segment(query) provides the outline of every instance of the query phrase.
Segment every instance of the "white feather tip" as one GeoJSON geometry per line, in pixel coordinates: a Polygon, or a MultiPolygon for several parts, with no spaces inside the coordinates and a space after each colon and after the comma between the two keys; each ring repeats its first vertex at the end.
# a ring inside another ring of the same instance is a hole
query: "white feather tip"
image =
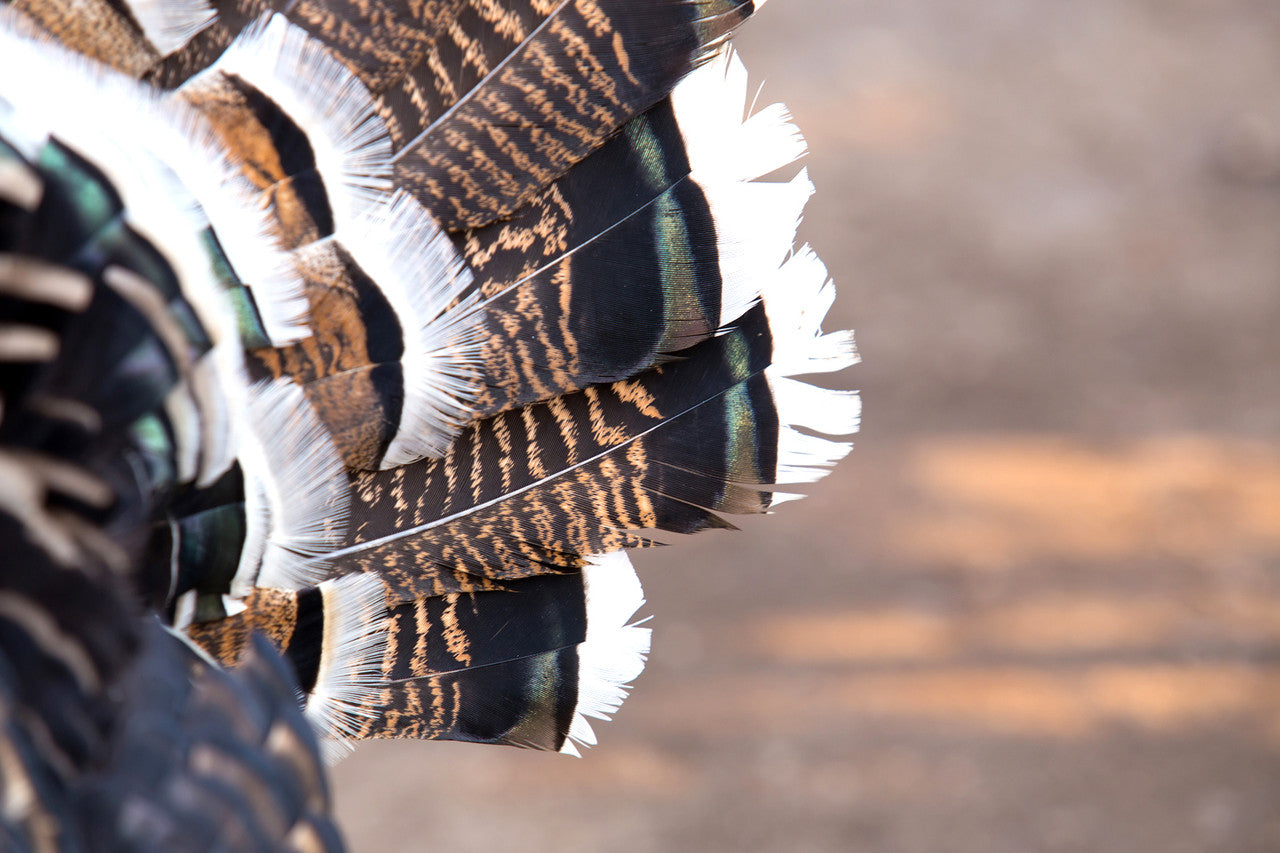
{"type": "Polygon", "coordinates": [[[642,588],[634,569],[623,552],[595,556],[582,572],[586,591],[587,629],[586,639],[578,648],[579,663],[578,700],[568,735],[560,751],[567,754],[580,755],[578,747],[596,745],[597,739],[588,718],[609,720],[628,695],[631,683],[643,670],[650,647],[651,630],[631,621],[635,613],[644,603],[642,588]]]}
{"type": "Polygon", "coordinates": [[[306,699],[305,714],[320,737],[325,761],[332,765],[352,750],[350,739],[362,722],[374,714],[370,709],[381,685],[382,673],[381,660],[387,639],[385,588],[380,578],[371,574],[356,574],[320,584],[324,613],[324,632],[316,684],[306,699]]]}

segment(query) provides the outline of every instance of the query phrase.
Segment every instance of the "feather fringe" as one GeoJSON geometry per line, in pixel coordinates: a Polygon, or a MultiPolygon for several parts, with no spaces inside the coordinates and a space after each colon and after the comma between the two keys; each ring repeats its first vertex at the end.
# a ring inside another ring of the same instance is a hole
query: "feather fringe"
{"type": "Polygon", "coordinates": [[[248,391],[246,413],[252,432],[242,444],[239,456],[245,474],[246,532],[244,552],[231,589],[233,595],[247,596],[252,586],[300,589],[324,579],[324,567],[308,560],[336,548],[345,530],[351,506],[345,467],[327,431],[312,411],[303,391],[291,382],[279,381],[255,386],[248,391]]]}
{"type": "MultiPolygon", "coordinates": [[[[235,458],[235,430],[229,405],[220,385],[219,348],[228,349],[228,344],[218,344],[214,351],[203,356],[195,362],[187,378],[189,389],[200,414],[200,457],[195,480],[200,488],[209,485],[229,469],[235,458]]],[[[232,375],[237,375],[237,369],[241,364],[239,351],[232,351],[230,355],[232,375]]]]}
{"type": "MultiPolygon", "coordinates": [[[[794,484],[817,482],[850,451],[853,445],[806,434],[792,428],[798,426],[832,435],[847,435],[859,431],[862,404],[857,392],[825,389],[790,378],[794,375],[841,370],[859,361],[852,331],[822,334],[821,323],[834,298],[835,290],[824,265],[807,245],[789,259],[764,292],[764,303],[774,342],[774,359],[766,374],[781,426],[779,431],[776,482],[794,484]]],[[[776,506],[799,496],[776,492],[771,503],[776,506]]]]}
{"type": "Polygon", "coordinates": [[[579,746],[594,746],[597,739],[588,718],[609,720],[629,694],[631,683],[643,670],[650,647],[651,630],[629,620],[644,603],[643,592],[635,571],[624,552],[593,556],[582,571],[586,588],[587,632],[585,641],[578,647],[579,669],[577,703],[568,735],[559,751],[580,757],[579,746]]]}
{"type": "Polygon", "coordinates": [[[806,244],[788,260],[764,290],[763,299],[774,341],[774,356],[770,375],[790,376],[844,370],[860,361],[852,331],[822,334],[821,323],[835,298],[835,289],[825,267],[811,248],[806,244]]]}
{"type": "Polygon", "coordinates": [[[214,8],[204,0],[123,0],[126,5],[150,42],[161,56],[166,56],[179,49],[216,20],[217,14],[214,8]]]}
{"type": "Polygon", "coordinates": [[[320,584],[324,610],[325,629],[316,685],[306,699],[305,714],[320,738],[326,764],[335,764],[355,747],[351,739],[364,720],[376,715],[376,697],[382,686],[381,658],[386,645],[386,613],[384,585],[377,575],[356,574],[320,584]]]}
{"type": "Polygon", "coordinates": [[[337,223],[355,224],[371,208],[383,203],[391,189],[391,142],[384,120],[377,114],[375,103],[365,86],[318,42],[280,14],[266,16],[245,29],[210,70],[241,76],[278,104],[307,135],[337,223]]]}
{"type": "Polygon", "coordinates": [[[175,433],[176,445],[177,479],[182,482],[191,482],[197,477],[203,448],[203,429],[199,407],[195,400],[194,392],[185,383],[175,386],[165,397],[164,410],[175,433]]]}
{"type": "Polygon", "coordinates": [[[404,336],[403,372],[405,397],[398,431],[383,457],[382,468],[393,468],[425,457],[443,457],[448,445],[471,416],[474,400],[479,392],[480,350],[483,315],[477,295],[463,296],[472,283],[471,274],[429,212],[409,196],[398,193],[387,204],[369,212],[356,229],[340,230],[336,236],[358,262],[373,278],[400,319],[404,336]]]}

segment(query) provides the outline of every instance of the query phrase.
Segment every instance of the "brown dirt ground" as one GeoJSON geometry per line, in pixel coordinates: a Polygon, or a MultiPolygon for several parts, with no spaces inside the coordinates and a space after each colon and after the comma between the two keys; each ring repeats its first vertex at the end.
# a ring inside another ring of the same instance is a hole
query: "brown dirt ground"
{"type": "Polygon", "coordinates": [[[1280,400],[1280,51],[1280,6],[1269,0],[784,0],[776,0],[742,33],[740,51],[769,99],[788,102],[812,145],[807,164],[818,188],[800,235],[817,247],[842,289],[827,328],[856,327],[865,361],[845,380],[863,390],[867,415],[853,455],[806,500],[732,534],[704,534],[637,557],[655,627],[653,657],[633,696],[583,760],[455,744],[377,744],[362,748],[335,773],[340,816],[355,850],[706,851],[1124,851],[1271,853],[1280,849],[1280,400]]]}

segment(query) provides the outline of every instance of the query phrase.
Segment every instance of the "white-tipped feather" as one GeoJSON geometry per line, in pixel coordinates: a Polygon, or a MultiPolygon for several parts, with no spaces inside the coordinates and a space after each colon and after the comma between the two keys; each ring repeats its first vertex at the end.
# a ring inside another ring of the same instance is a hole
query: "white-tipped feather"
{"type": "MultiPolygon", "coordinates": [[[[192,145],[204,147],[206,155],[193,154],[194,148],[175,152],[170,158],[173,162],[190,164],[180,170],[208,218],[218,245],[237,276],[251,294],[264,332],[273,345],[281,346],[303,339],[310,334],[308,305],[302,280],[290,255],[279,248],[274,238],[275,228],[257,199],[256,192],[241,175],[232,172],[231,162],[206,126],[196,120],[187,128],[192,145]]],[[[219,293],[215,300],[225,307],[225,297],[219,293]]],[[[201,313],[202,318],[213,309],[205,308],[201,313]]]]}
{"type": "Polygon", "coordinates": [[[216,350],[196,360],[187,378],[192,397],[199,411],[201,430],[200,434],[201,442],[197,482],[202,487],[209,485],[228,469],[234,460],[235,452],[235,436],[230,409],[219,380],[218,354],[216,350]]]}
{"type": "Polygon", "coordinates": [[[245,612],[247,609],[247,604],[242,599],[223,594],[221,597],[221,602],[223,611],[227,617],[233,617],[245,612]]]}
{"type": "Polygon", "coordinates": [[[643,591],[634,569],[623,551],[593,557],[583,571],[586,594],[587,631],[585,640],[578,648],[579,669],[577,702],[569,733],[560,751],[568,754],[579,755],[578,745],[591,746],[598,742],[588,718],[609,720],[628,695],[631,683],[642,672],[650,646],[651,630],[630,621],[637,610],[644,604],[643,591]]]}
{"type": "MultiPolygon", "coordinates": [[[[799,484],[816,482],[850,451],[852,445],[805,434],[792,427],[797,426],[833,435],[854,434],[860,427],[861,403],[858,392],[828,390],[788,377],[842,369],[859,361],[852,332],[822,333],[821,323],[834,298],[834,288],[821,261],[807,245],[786,261],[762,292],[774,348],[771,366],[765,371],[780,422],[776,483],[799,484]]],[[[775,493],[771,504],[775,506],[797,498],[793,494],[775,493]]]]}
{"type": "MultiPolygon", "coordinates": [[[[821,324],[834,299],[835,291],[824,265],[807,244],[791,256],[769,279],[761,291],[773,344],[771,364],[765,373],[780,422],[775,483],[804,484],[819,481],[848,453],[853,444],[812,436],[793,428],[797,426],[833,435],[847,435],[859,431],[862,404],[858,392],[829,390],[788,377],[840,370],[859,361],[852,331],[823,334],[821,324]]],[[[774,492],[770,505],[777,506],[800,497],[794,493],[774,492]]]]}
{"type": "Polygon", "coordinates": [[[123,0],[152,45],[161,56],[167,56],[187,43],[216,19],[218,13],[204,0],[123,0]]]}
{"type": "Polygon", "coordinates": [[[379,287],[400,320],[404,337],[403,376],[405,393],[399,427],[384,456],[382,468],[391,468],[427,457],[440,457],[468,419],[479,388],[482,310],[475,295],[460,299],[473,279],[452,244],[426,209],[408,195],[398,194],[387,204],[369,212],[358,226],[338,230],[336,236],[379,287]]]}
{"type": "MultiPolygon", "coordinates": [[[[719,326],[726,327],[758,301],[762,290],[791,250],[803,208],[813,191],[804,169],[790,181],[767,182],[755,180],[797,160],[806,152],[806,143],[784,106],[777,103],[747,114],[747,72],[735,52],[725,46],[680,82],[670,96],[690,167],[689,176],[704,192],[715,226],[722,287],[719,326]]],[[[512,284],[508,291],[547,269],[549,265],[538,268],[512,284]]]]}
{"type": "Polygon", "coordinates": [[[288,381],[258,384],[249,390],[246,413],[252,433],[241,444],[239,455],[245,478],[247,532],[244,553],[230,591],[243,597],[253,585],[298,589],[323,579],[325,567],[310,561],[337,546],[345,530],[349,509],[349,494],[344,464],[331,438],[314,413],[302,390],[288,381]],[[263,544],[250,548],[250,533],[263,544]]]}
{"type": "MultiPolygon", "coordinates": [[[[775,337],[775,363],[765,371],[780,423],[775,482],[789,484],[813,483],[824,477],[836,463],[847,455],[853,445],[802,433],[792,427],[798,426],[832,435],[847,435],[859,431],[862,402],[857,392],[825,389],[788,377],[788,372],[810,373],[823,369],[832,362],[849,363],[857,357],[851,348],[852,338],[847,338],[850,347],[843,347],[844,338],[838,335],[822,335],[818,329],[822,316],[819,312],[801,335],[798,328],[784,326],[775,337]]],[[[776,505],[795,499],[794,495],[775,493],[772,503],[776,505]]]]}
{"type": "Polygon", "coordinates": [[[804,169],[789,182],[764,182],[757,179],[793,162],[805,153],[806,143],[784,107],[774,104],[748,115],[748,74],[733,50],[723,50],[712,60],[685,78],[672,93],[672,104],[685,146],[693,180],[702,188],[715,223],[723,291],[720,324],[725,327],[750,307],[790,252],[804,206],[813,189],[804,169]]]}
{"type": "MultiPolygon", "coordinates": [[[[788,377],[794,375],[841,369],[859,360],[851,333],[822,334],[820,325],[835,292],[824,267],[807,246],[790,259],[763,294],[774,346],[773,362],[766,372],[780,422],[776,483],[810,483],[822,478],[853,446],[846,442],[837,442],[799,432],[793,425],[833,435],[846,435],[856,432],[860,426],[861,402],[857,392],[827,390],[788,377]]],[[[774,506],[794,497],[783,494],[775,495],[774,506]]]]}
{"type": "MultiPolygon", "coordinates": [[[[747,74],[730,50],[688,78],[673,92],[673,103],[694,175],[703,189],[716,223],[722,277],[724,281],[722,324],[739,316],[758,296],[764,303],[773,340],[772,362],[767,372],[780,423],[776,483],[810,483],[822,478],[852,445],[807,435],[791,428],[796,425],[842,436],[857,431],[861,408],[857,393],[830,391],[786,378],[793,375],[838,370],[855,363],[858,357],[851,332],[822,335],[820,324],[834,298],[834,289],[819,258],[807,246],[792,255],[792,242],[812,186],[804,169],[787,183],[767,183],[753,180],[790,163],[805,152],[804,142],[785,109],[774,104],[742,120],[746,108],[747,74]]],[[[798,498],[798,494],[774,493],[773,506],[798,498]]]]}
{"type": "Polygon", "coordinates": [[[391,187],[391,142],[384,120],[378,116],[373,98],[359,80],[318,42],[281,15],[270,15],[249,26],[214,64],[212,71],[241,76],[278,105],[306,133],[334,215],[335,225],[356,223],[370,207],[383,203],[391,187]]]}
{"type": "Polygon", "coordinates": [[[382,656],[387,640],[385,588],[380,578],[372,574],[356,574],[319,584],[324,610],[324,630],[316,684],[306,699],[305,714],[320,738],[326,763],[334,764],[352,750],[351,738],[363,720],[375,715],[373,697],[382,687],[382,656]]]}
{"type": "MultiPolygon", "coordinates": [[[[36,174],[24,164],[13,160],[0,161],[0,198],[8,203],[27,211],[33,210],[38,206],[43,194],[43,186],[36,174]]],[[[0,128],[4,127],[8,118],[3,102],[0,102],[0,128]]]]}
{"type": "MultiPolygon", "coordinates": [[[[171,627],[175,634],[185,637],[185,629],[193,623],[196,610],[196,605],[199,598],[199,590],[191,589],[182,594],[175,599],[173,604],[174,614],[171,627]]],[[[177,526],[171,523],[171,527],[177,526]]],[[[189,642],[189,638],[185,641],[189,642]]]]}
{"type": "MultiPolygon", "coordinates": [[[[840,370],[859,360],[851,331],[824,335],[819,327],[836,293],[821,262],[808,246],[792,254],[792,243],[812,186],[804,169],[789,182],[773,183],[754,180],[789,164],[805,153],[805,142],[784,107],[773,104],[747,116],[747,71],[732,50],[727,50],[688,77],[673,91],[672,100],[694,177],[702,188],[716,223],[722,279],[722,326],[739,316],[757,298],[763,298],[774,343],[772,366],[767,370],[782,427],[779,437],[778,482],[812,483],[848,452],[850,445],[804,435],[790,428],[793,424],[841,435],[857,431],[861,405],[856,394],[828,391],[787,379],[791,375],[840,370]]],[[[774,506],[798,496],[775,493],[774,506]]]]}
{"type": "Polygon", "coordinates": [[[237,571],[230,586],[232,593],[238,595],[247,595],[253,586],[258,585],[258,579],[261,569],[271,528],[271,503],[267,492],[265,479],[260,472],[265,471],[266,465],[256,447],[256,442],[251,439],[242,442],[238,450],[239,461],[244,471],[244,517],[245,529],[237,571]]]}

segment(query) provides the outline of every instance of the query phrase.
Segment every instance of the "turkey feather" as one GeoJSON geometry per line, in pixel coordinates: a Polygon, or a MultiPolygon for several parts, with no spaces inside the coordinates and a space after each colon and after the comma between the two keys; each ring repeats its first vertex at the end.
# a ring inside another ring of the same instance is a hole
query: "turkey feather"
{"type": "Polygon", "coordinates": [[[193,838],[236,849],[339,849],[320,766],[365,737],[444,738],[577,753],[618,709],[646,662],[651,631],[635,618],[644,596],[624,551],[662,535],[731,527],[727,515],[770,512],[845,456],[862,413],[857,393],[816,388],[800,378],[857,362],[853,333],[821,331],[835,289],[815,252],[794,242],[812,184],[797,162],[806,144],[780,104],[756,109],[728,36],[761,4],[750,0],[75,0],[14,0],[0,8],[0,635],[0,840],[13,847],[184,849],[193,838]]]}

